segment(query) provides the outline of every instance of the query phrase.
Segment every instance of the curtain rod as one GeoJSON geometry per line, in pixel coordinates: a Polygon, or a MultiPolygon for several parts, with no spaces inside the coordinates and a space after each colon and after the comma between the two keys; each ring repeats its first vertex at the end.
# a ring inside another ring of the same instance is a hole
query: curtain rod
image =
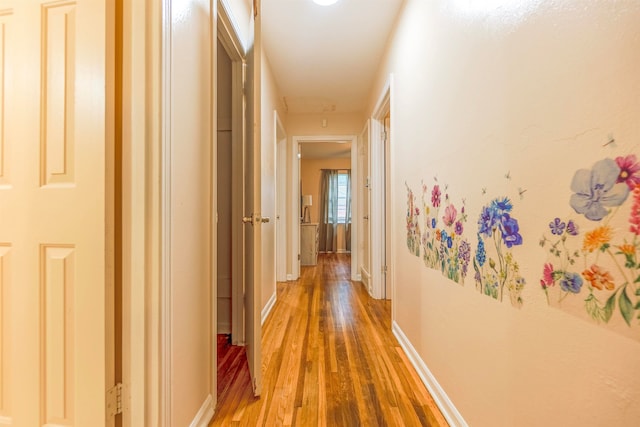
{"type": "Polygon", "coordinates": [[[322,168],[321,171],[351,171],[351,169],[349,168],[333,169],[322,168]]]}

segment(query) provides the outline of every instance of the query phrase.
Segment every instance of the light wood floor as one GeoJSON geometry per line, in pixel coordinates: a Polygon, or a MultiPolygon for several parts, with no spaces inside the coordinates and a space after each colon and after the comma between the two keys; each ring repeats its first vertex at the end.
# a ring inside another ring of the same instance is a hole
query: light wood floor
{"type": "Polygon", "coordinates": [[[210,426],[448,426],[391,332],[390,301],[371,300],[361,283],[350,282],[349,255],[321,255],[317,267],[303,267],[299,281],[278,284],[276,305],[264,325],[262,338],[263,380],[262,397],[253,398],[245,355],[239,350],[240,362],[234,362],[225,357],[218,376],[222,383],[216,413],[210,426]]]}

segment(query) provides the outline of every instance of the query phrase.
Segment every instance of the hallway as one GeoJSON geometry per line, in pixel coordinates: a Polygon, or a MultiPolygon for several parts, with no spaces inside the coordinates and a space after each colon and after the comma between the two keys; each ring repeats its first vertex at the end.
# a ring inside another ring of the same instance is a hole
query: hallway
{"type": "Polygon", "coordinates": [[[211,426],[295,425],[300,426],[373,426],[377,425],[400,426],[447,426],[446,422],[393,336],[390,327],[391,301],[371,299],[361,284],[350,281],[349,255],[340,254],[320,254],[316,267],[303,267],[300,279],[294,282],[278,283],[277,303],[263,327],[263,394],[259,400],[252,397],[248,369],[234,372],[236,376],[232,385],[220,396],[211,426]]]}

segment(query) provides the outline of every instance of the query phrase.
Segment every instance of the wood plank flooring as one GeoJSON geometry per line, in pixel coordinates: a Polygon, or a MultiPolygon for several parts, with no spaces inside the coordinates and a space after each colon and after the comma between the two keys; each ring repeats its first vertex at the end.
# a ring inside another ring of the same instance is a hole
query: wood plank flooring
{"type": "Polygon", "coordinates": [[[350,281],[350,255],[338,254],[320,255],[318,265],[313,267],[303,267],[300,280],[277,284],[277,302],[263,328],[262,342],[263,376],[262,396],[258,399],[253,397],[246,359],[242,351],[238,351],[233,362],[229,357],[222,358],[219,373],[219,401],[211,426],[447,426],[446,422],[391,332],[390,301],[372,300],[361,283],[350,281]]]}

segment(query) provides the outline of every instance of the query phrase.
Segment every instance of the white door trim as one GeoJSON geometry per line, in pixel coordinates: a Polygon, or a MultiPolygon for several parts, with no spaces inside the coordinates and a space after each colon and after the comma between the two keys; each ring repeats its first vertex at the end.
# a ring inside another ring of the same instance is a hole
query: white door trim
{"type": "Polygon", "coordinates": [[[275,220],[276,228],[276,280],[281,282],[287,280],[287,273],[286,269],[287,261],[287,225],[287,219],[286,198],[287,190],[286,179],[287,163],[286,159],[287,149],[287,138],[286,131],[278,114],[277,110],[274,110],[274,136],[276,155],[276,216],[275,220]]]}
{"type": "MultiPolygon", "coordinates": [[[[300,200],[299,193],[300,189],[299,150],[299,144],[306,143],[351,141],[351,181],[357,183],[359,175],[358,168],[357,135],[315,135],[313,136],[293,136],[291,140],[292,142],[290,165],[292,173],[292,177],[290,185],[291,205],[290,218],[288,218],[288,229],[291,230],[290,236],[291,236],[290,244],[292,249],[291,254],[292,277],[294,280],[300,277],[300,264],[299,260],[300,248],[300,200]]],[[[357,270],[358,262],[358,231],[360,218],[356,215],[352,214],[351,239],[351,280],[360,281],[360,275],[357,270]]],[[[351,211],[357,213],[359,212],[359,196],[357,191],[352,191],[351,211]]]]}
{"type": "Polygon", "coordinates": [[[169,426],[171,419],[171,351],[172,347],[171,338],[171,237],[171,120],[171,98],[170,100],[172,78],[171,74],[172,34],[172,0],[163,0],[162,7],[161,66],[161,91],[162,95],[161,116],[161,154],[160,177],[161,181],[160,206],[161,235],[160,264],[160,346],[160,394],[159,398],[160,426],[169,426]]]}
{"type": "MultiPolygon", "coordinates": [[[[391,74],[385,84],[371,116],[370,148],[371,164],[370,174],[371,178],[371,211],[370,215],[371,231],[371,276],[373,296],[379,299],[385,297],[383,270],[385,263],[385,248],[386,242],[389,237],[389,228],[384,223],[393,224],[393,218],[385,219],[385,200],[384,196],[385,188],[384,170],[385,166],[385,145],[382,133],[384,129],[384,117],[390,112],[392,122],[394,118],[392,107],[393,74],[391,74]]],[[[391,289],[393,289],[393,274],[391,266],[387,266],[387,280],[391,280],[391,289]]],[[[390,131],[387,144],[391,147],[392,136],[390,131]]],[[[385,177],[391,182],[392,175],[385,177]]],[[[393,124],[389,127],[393,130],[393,124]]],[[[391,294],[390,299],[394,300],[391,294]]]]}
{"type": "MultiPolygon", "coordinates": [[[[243,116],[243,71],[244,51],[237,30],[237,26],[232,18],[232,14],[226,1],[218,0],[217,23],[217,36],[232,62],[232,130],[232,189],[232,198],[231,215],[233,219],[241,218],[244,214],[242,197],[236,196],[242,194],[243,186],[242,170],[243,166],[243,131],[236,131],[244,129],[243,116]]],[[[244,230],[242,224],[236,220],[232,220],[232,327],[231,334],[234,345],[245,345],[244,295],[243,284],[244,230]]],[[[215,301],[217,305],[217,289],[214,285],[215,301]]]]}

